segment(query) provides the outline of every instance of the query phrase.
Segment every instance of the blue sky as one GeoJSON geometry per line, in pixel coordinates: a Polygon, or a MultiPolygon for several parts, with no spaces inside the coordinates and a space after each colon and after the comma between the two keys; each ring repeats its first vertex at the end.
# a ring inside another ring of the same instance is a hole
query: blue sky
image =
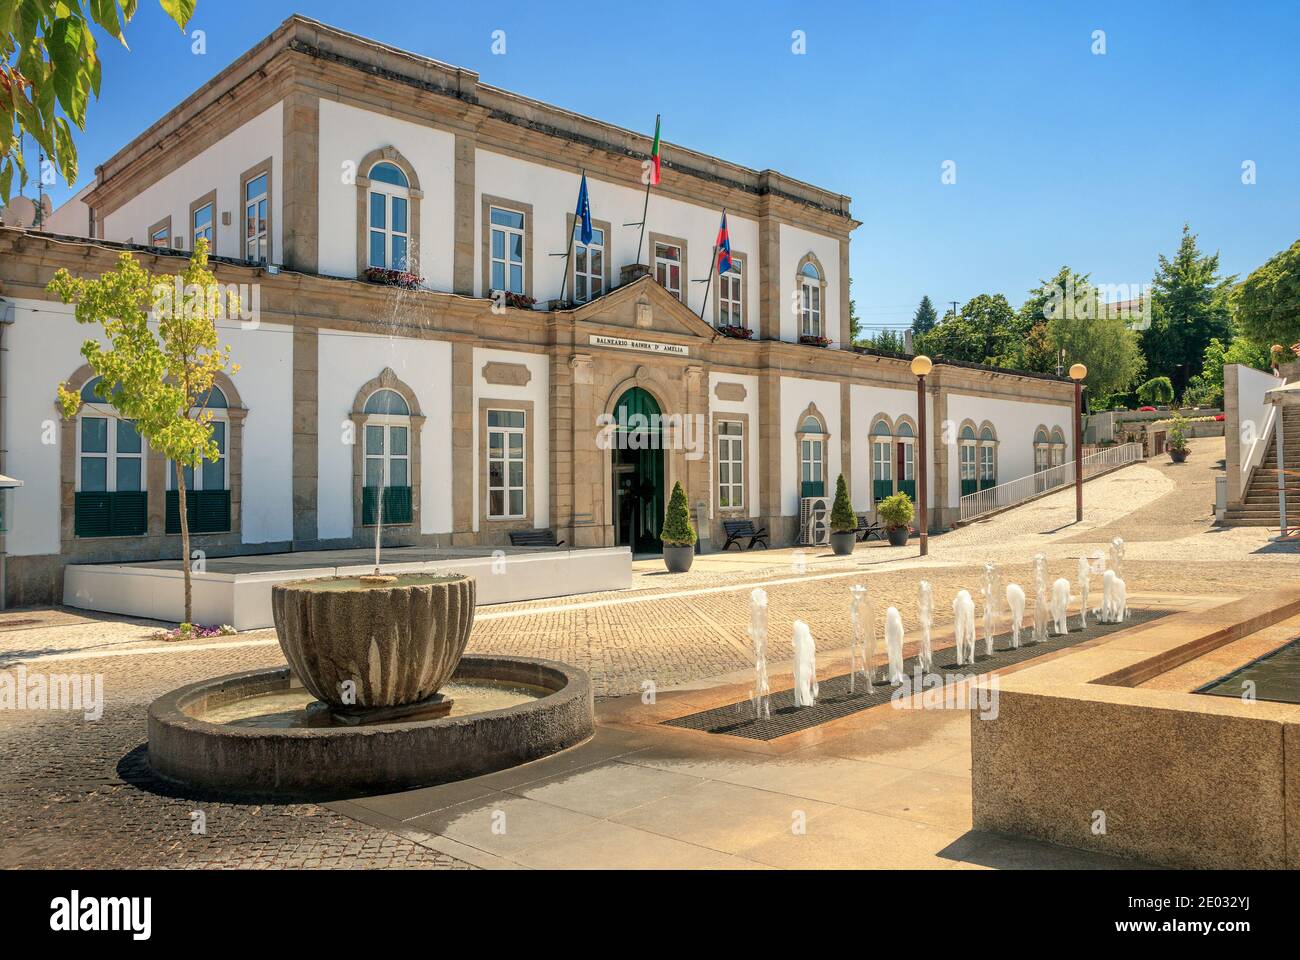
{"type": "Polygon", "coordinates": [[[1001,291],[1017,306],[1030,287],[1065,263],[1103,283],[1149,282],[1159,252],[1173,253],[1184,220],[1199,234],[1203,249],[1220,250],[1225,271],[1244,274],[1300,237],[1300,4],[1290,0],[1241,4],[1154,0],[997,2],[679,3],[614,4],[390,2],[199,0],[192,28],[206,31],[206,55],[198,56],[152,0],[145,0],[128,33],[130,53],[103,39],[105,86],[78,141],[84,184],[99,163],[295,12],[419,53],[477,70],[484,81],[649,134],[656,111],[664,115],[664,139],[757,168],[770,168],[852,197],[854,215],[864,223],[852,236],[853,293],[867,326],[906,323],[923,293],[938,304],[1001,291]],[[506,55],[490,52],[492,31],[506,31],[506,55]],[[1242,185],[1242,162],[1256,163],[1257,183],[1242,185]],[[790,52],[795,29],[806,34],[806,54],[790,52]],[[941,183],[942,164],[956,164],[956,184],[941,183]],[[1105,55],[1092,53],[1095,30],[1105,31],[1105,55]]]}

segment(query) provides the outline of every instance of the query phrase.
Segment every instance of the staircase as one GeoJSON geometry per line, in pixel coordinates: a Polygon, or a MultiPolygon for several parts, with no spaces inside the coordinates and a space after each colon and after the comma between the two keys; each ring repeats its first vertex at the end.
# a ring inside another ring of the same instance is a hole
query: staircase
{"type": "MultiPolygon", "coordinates": [[[[1241,504],[1228,507],[1223,526],[1251,526],[1274,527],[1279,526],[1277,482],[1277,446],[1275,437],[1270,437],[1265,455],[1259,468],[1255,471],[1241,504]]],[[[1300,406],[1291,405],[1278,408],[1282,411],[1286,470],[1300,470],[1300,406]]],[[[1288,526],[1300,526],[1300,476],[1289,476],[1286,481],[1288,526]]]]}

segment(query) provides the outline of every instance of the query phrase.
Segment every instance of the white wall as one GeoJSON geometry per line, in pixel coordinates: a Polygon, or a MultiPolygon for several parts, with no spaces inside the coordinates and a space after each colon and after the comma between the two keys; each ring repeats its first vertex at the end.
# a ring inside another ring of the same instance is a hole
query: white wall
{"type": "Polygon", "coordinates": [[[822,314],[823,335],[830,338],[836,347],[840,346],[840,247],[838,239],[818,234],[782,223],[779,236],[780,248],[781,320],[780,325],[781,339],[788,342],[797,342],[799,334],[799,317],[793,307],[799,288],[797,277],[800,260],[811,251],[817,257],[826,276],[822,314]]]}
{"type": "Polygon", "coordinates": [[[544,529],[550,527],[549,506],[550,483],[549,382],[549,358],[545,355],[530,353],[476,348],[473,352],[473,445],[474,455],[472,483],[474,494],[473,530],[478,531],[480,520],[487,516],[486,492],[480,489],[479,478],[480,451],[486,440],[480,436],[479,399],[531,401],[533,405],[533,449],[527,453],[533,464],[533,515],[535,528],[544,529]],[[494,362],[526,365],[532,374],[525,386],[490,384],[483,377],[484,364],[494,362]]]}
{"type": "Polygon", "coordinates": [[[248,544],[293,540],[292,473],[293,422],[292,327],[265,323],[254,329],[242,329],[238,323],[221,323],[218,331],[222,341],[231,345],[231,357],[241,367],[232,379],[248,412],[244,422],[241,500],[241,540],[248,544]]]}
{"type": "Polygon", "coordinates": [[[284,184],[282,165],[282,104],[278,102],[183,165],[148,187],[103,219],[104,239],[148,244],[148,227],[171,215],[173,235],[185,236],[184,250],[192,249],[188,229],[190,204],[215,188],[217,192],[217,241],[215,254],[243,259],[241,174],[268,157],[272,157],[272,263],[282,263],[283,246],[282,239],[284,184]],[[231,214],[231,225],[222,223],[222,213],[231,214]]]}
{"type": "Polygon", "coordinates": [[[455,135],[450,133],[329,100],[320,100],[319,171],[319,273],[343,277],[357,277],[357,189],[355,182],[345,174],[367,175],[356,166],[370,151],[392,145],[414,167],[422,191],[419,247],[419,271],[427,288],[451,291],[453,281],[455,135]]]}
{"type": "Polygon", "coordinates": [[[814,403],[826,422],[829,438],[826,444],[826,496],[834,496],[841,460],[840,383],[831,381],[819,381],[788,377],[781,377],[780,402],[781,417],[779,454],[781,458],[781,493],[782,515],[799,516],[799,476],[800,464],[796,454],[796,437],[801,415],[810,403],[814,403]]]}
{"type": "MultiPolygon", "coordinates": [[[[918,423],[916,396],[915,390],[853,384],[850,388],[851,419],[853,430],[851,496],[857,512],[866,512],[872,503],[870,429],[877,416],[884,413],[896,425],[900,415],[909,415],[915,428],[918,423]]],[[[926,453],[927,478],[935,477],[933,451],[937,433],[931,402],[927,420],[928,446],[926,453]]],[[[931,478],[927,491],[927,501],[932,507],[936,501],[935,484],[931,478]]]]}
{"type": "MultiPolygon", "coordinates": [[[[349,423],[354,400],[361,387],[388,367],[415,392],[426,420],[421,435],[421,533],[443,533],[452,530],[451,413],[451,343],[439,341],[392,339],[377,335],[322,329],[319,342],[318,479],[318,536],[323,539],[352,537],[353,529],[352,478],[353,450],[344,440],[344,425],[349,423]]],[[[358,434],[355,439],[359,444],[364,439],[358,434]]]]}
{"type": "Polygon", "coordinates": [[[1069,404],[1058,405],[981,397],[954,393],[948,395],[948,413],[953,427],[940,435],[939,440],[946,434],[951,441],[948,451],[949,473],[948,503],[955,506],[959,503],[960,493],[959,459],[957,438],[961,423],[967,419],[973,420],[977,428],[986,419],[993,424],[998,441],[997,456],[997,480],[999,485],[1034,473],[1033,446],[1034,431],[1041,424],[1049,431],[1058,426],[1065,437],[1065,462],[1073,459],[1073,406],[1069,404]]]}
{"type": "MultiPolygon", "coordinates": [[[[759,494],[760,474],[759,445],[760,429],[758,376],[711,371],[708,388],[712,421],[726,418],[727,413],[747,415],[749,432],[745,439],[747,458],[744,496],[746,515],[753,517],[759,516],[759,494]],[[737,383],[744,385],[746,395],[743,400],[723,400],[716,396],[715,389],[718,382],[737,383]]],[[[711,421],[708,428],[706,450],[710,481],[710,517],[714,514],[717,497],[715,492],[718,451],[713,438],[715,432],[711,421]]]]}
{"type": "MultiPolygon", "coordinates": [[[[478,149],[476,153],[476,191],[474,247],[475,293],[484,295],[481,259],[483,228],[481,194],[533,204],[535,250],[527,253],[533,259],[534,297],[541,303],[560,296],[565,258],[549,254],[564,254],[567,248],[566,215],[574,212],[580,184],[580,175],[478,149]]],[[[722,211],[671,199],[652,189],[646,219],[646,240],[642,247],[640,262],[650,264],[649,235],[651,231],[687,240],[687,306],[698,314],[705,295],[705,284],[688,282],[707,278],[722,211]]],[[[604,182],[588,174],[588,190],[593,219],[610,222],[612,234],[611,283],[618,285],[620,267],[635,262],[640,228],[623,224],[641,220],[645,191],[604,182]]],[[[746,254],[749,276],[745,285],[751,329],[758,329],[759,277],[758,228],[754,221],[727,214],[732,250],[746,254]]],[[[716,276],[710,287],[705,320],[712,323],[716,276]]]]}
{"type": "Polygon", "coordinates": [[[96,185],[93,179],[73,196],[68,199],[54,211],[42,229],[47,232],[70,236],[89,237],[89,207],[84,200],[85,195],[96,185]]]}
{"type": "Polygon", "coordinates": [[[1270,437],[1267,431],[1270,415],[1276,408],[1264,402],[1264,396],[1267,391],[1283,384],[1283,379],[1274,376],[1270,373],[1242,365],[1237,365],[1237,405],[1240,436],[1244,438],[1248,435],[1243,427],[1247,423],[1252,424],[1249,444],[1244,439],[1241,445],[1240,466],[1242,483],[1248,474],[1262,462],[1270,437]]]}

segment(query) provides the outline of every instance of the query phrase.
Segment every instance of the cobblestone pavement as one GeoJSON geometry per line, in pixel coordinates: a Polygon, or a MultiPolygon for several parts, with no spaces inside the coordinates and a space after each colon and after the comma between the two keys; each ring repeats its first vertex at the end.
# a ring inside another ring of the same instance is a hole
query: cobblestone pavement
{"type": "MultiPolygon", "coordinates": [[[[767,589],[772,630],[769,657],[775,662],[791,657],[790,624],[796,617],[808,622],[821,650],[838,650],[848,644],[847,587],[860,581],[868,586],[878,619],[886,606],[896,606],[911,627],[918,580],[929,579],[935,591],[937,626],[950,621],[950,597],[961,587],[977,591],[984,561],[996,562],[1003,579],[1030,584],[1033,553],[1047,555],[1049,577],[1074,577],[1079,556],[1101,551],[1114,535],[1128,542],[1125,575],[1129,591],[1240,594],[1297,576],[1296,557],[1269,553],[1265,529],[1214,530],[1210,518],[1215,458],[1222,456],[1222,439],[1193,441],[1192,459],[1184,467],[1153,461],[1087,483],[1087,522],[1075,526],[1073,492],[1065,490],[1017,510],[932,539],[930,558],[919,559],[915,542],[907,547],[863,546],[847,561],[820,549],[701,557],[690,574],[667,577],[658,561],[637,562],[633,590],[483,608],[468,650],[559,659],[589,671],[600,697],[709,682],[752,665],[746,634],[749,591],[760,583],[767,589]]],[[[161,645],[153,636],[161,625],[59,609],[0,613],[0,670],[24,661],[33,670],[104,674],[107,707],[102,719],[92,723],[66,714],[0,711],[0,867],[115,866],[235,867],[244,866],[348,866],[441,867],[458,865],[447,855],[312,805],[256,805],[189,799],[163,789],[148,776],[142,753],[146,704],[166,691],[198,679],[284,662],[270,630],[213,640],[161,645]],[[207,835],[191,834],[193,810],[206,813],[207,835]]]]}

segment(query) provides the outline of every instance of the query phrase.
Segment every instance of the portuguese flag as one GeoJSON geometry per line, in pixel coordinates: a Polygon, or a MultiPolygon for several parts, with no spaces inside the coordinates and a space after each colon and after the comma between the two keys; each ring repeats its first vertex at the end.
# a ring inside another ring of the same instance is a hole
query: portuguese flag
{"type": "Polygon", "coordinates": [[[649,185],[654,186],[659,185],[661,178],[661,156],[660,133],[660,116],[657,114],[654,138],[652,147],[651,158],[652,167],[650,173],[649,185]]]}

